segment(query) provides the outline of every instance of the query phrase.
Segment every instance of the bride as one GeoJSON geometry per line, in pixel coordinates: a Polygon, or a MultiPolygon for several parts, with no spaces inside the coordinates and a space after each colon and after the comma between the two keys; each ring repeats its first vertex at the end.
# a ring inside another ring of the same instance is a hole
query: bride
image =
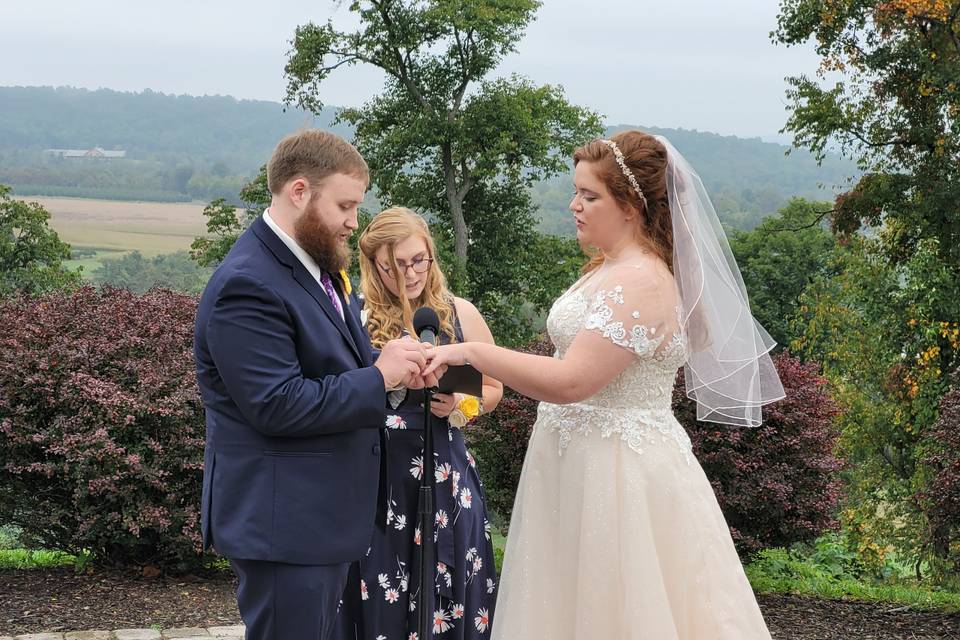
{"type": "MultiPolygon", "coordinates": [[[[464,343],[434,348],[428,372],[447,365],[468,363],[519,392],[542,401],[526,455],[511,522],[492,635],[497,639],[769,640],[769,634],[710,485],[693,454],[689,437],[671,413],[671,394],[678,367],[685,366],[686,393],[698,403],[698,419],[742,426],[758,426],[762,405],[783,397],[783,390],[768,354],[774,342],[752,317],[740,275],[700,178],[664,138],[628,130],[608,140],[592,140],[575,152],[573,212],[581,245],[590,249],[583,276],[553,304],[546,325],[558,353],[551,359],[478,343],[464,343]]],[[[484,622],[481,612],[464,612],[468,616],[484,622]]]]}

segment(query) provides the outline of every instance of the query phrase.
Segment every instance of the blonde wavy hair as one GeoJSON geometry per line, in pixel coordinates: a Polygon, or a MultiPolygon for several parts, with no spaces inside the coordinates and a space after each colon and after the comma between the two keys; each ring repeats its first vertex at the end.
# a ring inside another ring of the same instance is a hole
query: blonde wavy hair
{"type": "Polygon", "coordinates": [[[414,311],[421,307],[429,307],[435,310],[440,322],[440,332],[448,336],[451,343],[456,341],[454,326],[455,309],[454,298],[447,285],[446,279],[439,266],[435,246],[426,221],[408,208],[392,207],[376,215],[360,236],[358,241],[362,291],[364,296],[367,313],[367,327],[373,347],[380,348],[391,339],[399,338],[404,328],[412,337],[416,335],[412,322],[414,311]],[[388,263],[397,275],[397,289],[404,292],[406,272],[399,269],[394,252],[395,245],[412,236],[422,237],[426,244],[429,257],[433,258],[422,294],[413,302],[403,295],[395,296],[385,287],[376,263],[376,254],[383,247],[387,247],[388,263]]]}

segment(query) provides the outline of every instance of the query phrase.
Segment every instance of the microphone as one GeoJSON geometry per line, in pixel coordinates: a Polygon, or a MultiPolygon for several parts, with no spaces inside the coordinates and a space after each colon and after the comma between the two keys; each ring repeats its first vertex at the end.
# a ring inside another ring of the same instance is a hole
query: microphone
{"type": "Polygon", "coordinates": [[[413,319],[413,326],[415,331],[421,342],[436,346],[436,339],[439,332],[439,319],[437,314],[432,308],[426,307],[421,307],[415,313],[413,319]]]}
{"type": "MultiPolygon", "coordinates": [[[[435,579],[433,571],[437,560],[434,544],[434,494],[435,490],[434,431],[432,427],[431,408],[435,388],[424,388],[423,393],[424,427],[423,442],[423,470],[420,477],[419,502],[418,513],[424,525],[423,542],[419,548],[419,565],[422,578],[421,592],[424,600],[419,603],[418,622],[419,638],[432,638],[431,629],[432,595],[435,579]]],[[[413,314],[413,327],[421,342],[436,346],[440,323],[436,311],[428,307],[421,307],[413,314]]]]}

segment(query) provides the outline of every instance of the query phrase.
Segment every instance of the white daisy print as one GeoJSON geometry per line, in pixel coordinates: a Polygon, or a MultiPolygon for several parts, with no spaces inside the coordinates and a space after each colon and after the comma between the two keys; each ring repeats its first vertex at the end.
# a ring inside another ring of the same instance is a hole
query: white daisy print
{"type": "Polygon", "coordinates": [[[459,488],[459,484],[461,477],[461,475],[459,471],[454,470],[452,474],[452,495],[455,496],[458,494],[459,488]]]}
{"type": "Polygon", "coordinates": [[[361,597],[363,601],[369,600],[369,595],[367,586],[365,581],[361,579],[361,586],[360,584],[361,593],[361,597]]]}
{"type": "Polygon", "coordinates": [[[488,609],[484,607],[479,609],[476,616],[474,620],[475,626],[481,633],[486,631],[489,626],[489,613],[488,609]]]}
{"type": "Polygon", "coordinates": [[[401,416],[397,415],[391,415],[386,418],[386,427],[390,429],[396,429],[398,430],[407,429],[406,423],[401,416]]]}
{"type": "Polygon", "coordinates": [[[464,487],[462,490],[460,496],[460,502],[461,506],[467,509],[471,508],[472,504],[472,494],[469,488],[464,487]]]}
{"type": "Polygon", "coordinates": [[[411,465],[410,472],[412,476],[418,480],[422,478],[423,472],[423,460],[422,456],[415,456],[411,461],[411,465]]]}
{"type": "Polygon", "coordinates": [[[445,610],[440,610],[434,612],[434,622],[433,631],[435,634],[445,632],[451,628],[449,622],[450,618],[448,614],[445,610]]]}
{"type": "Polygon", "coordinates": [[[446,582],[447,587],[452,587],[452,576],[447,567],[444,563],[438,561],[437,568],[438,576],[446,582]]]}
{"type": "Polygon", "coordinates": [[[385,596],[385,600],[392,604],[397,602],[399,599],[399,592],[395,589],[386,589],[385,596]]]}
{"type": "Polygon", "coordinates": [[[451,476],[452,470],[450,463],[444,463],[436,467],[435,472],[436,482],[440,483],[445,481],[451,476]]]}

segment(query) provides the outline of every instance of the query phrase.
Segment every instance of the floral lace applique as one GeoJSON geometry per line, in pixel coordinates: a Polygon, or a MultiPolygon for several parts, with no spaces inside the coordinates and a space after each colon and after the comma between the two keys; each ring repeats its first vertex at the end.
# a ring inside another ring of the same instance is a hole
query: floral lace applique
{"type": "Polygon", "coordinates": [[[596,426],[602,438],[609,438],[617,434],[628,447],[640,455],[646,447],[661,442],[669,442],[676,445],[688,465],[692,465],[695,459],[690,439],[684,428],[676,420],[670,411],[612,408],[580,403],[561,405],[541,403],[538,417],[548,429],[559,432],[559,456],[570,445],[574,435],[589,436],[596,426]]]}
{"type": "MultiPolygon", "coordinates": [[[[685,430],[674,418],[671,407],[673,387],[678,369],[686,359],[686,338],[678,329],[664,346],[665,335],[658,335],[638,322],[628,333],[622,322],[614,320],[615,314],[612,305],[624,304],[623,288],[618,286],[589,296],[581,289],[572,290],[557,300],[547,319],[548,332],[557,349],[556,357],[562,357],[580,331],[585,328],[598,331],[617,345],[630,349],[638,355],[624,371],[593,396],[583,402],[566,405],[541,403],[538,426],[558,433],[560,455],[576,436],[586,437],[597,431],[603,439],[618,435],[630,449],[638,453],[659,442],[675,443],[688,465],[694,462],[692,446],[685,430]]],[[[641,313],[635,310],[627,316],[639,321],[641,313]]]]}
{"type": "MultiPolygon", "coordinates": [[[[614,310],[607,301],[608,299],[619,305],[624,305],[623,287],[618,285],[611,290],[600,290],[595,295],[591,310],[584,323],[586,329],[599,330],[603,336],[618,345],[632,350],[642,357],[657,357],[662,359],[668,356],[670,351],[683,342],[679,329],[675,332],[667,346],[658,355],[657,351],[664,339],[664,335],[656,335],[657,328],[636,323],[628,333],[622,321],[614,321],[614,310]]],[[[631,315],[634,319],[639,319],[640,315],[639,311],[633,311],[631,315]]]]}

